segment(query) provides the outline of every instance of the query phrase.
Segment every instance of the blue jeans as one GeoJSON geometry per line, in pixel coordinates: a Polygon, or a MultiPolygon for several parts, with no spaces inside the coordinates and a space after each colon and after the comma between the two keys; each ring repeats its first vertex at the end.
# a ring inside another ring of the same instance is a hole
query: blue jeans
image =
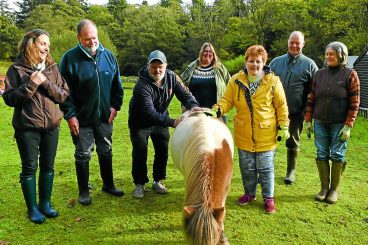
{"type": "Polygon", "coordinates": [[[265,151],[267,152],[251,152],[239,149],[238,148],[240,170],[242,178],[243,185],[245,193],[254,196],[256,196],[258,177],[260,181],[262,189],[262,194],[264,198],[270,198],[274,196],[274,164],[275,150],[265,151]]]}
{"type": "Polygon", "coordinates": [[[315,141],[315,145],[317,149],[317,159],[324,161],[332,160],[337,161],[344,161],[345,156],[347,148],[348,141],[340,142],[340,137],[339,133],[345,124],[341,123],[329,124],[324,124],[315,119],[314,125],[315,141]]]}

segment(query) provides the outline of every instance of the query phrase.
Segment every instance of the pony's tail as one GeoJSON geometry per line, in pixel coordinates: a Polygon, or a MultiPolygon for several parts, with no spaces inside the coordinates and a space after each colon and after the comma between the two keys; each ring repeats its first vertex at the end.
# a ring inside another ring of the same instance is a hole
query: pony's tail
{"type": "Polygon", "coordinates": [[[219,226],[216,220],[211,212],[209,208],[204,205],[201,205],[191,218],[185,217],[184,220],[184,227],[188,240],[194,245],[213,245],[218,243],[219,237],[219,226]]]}

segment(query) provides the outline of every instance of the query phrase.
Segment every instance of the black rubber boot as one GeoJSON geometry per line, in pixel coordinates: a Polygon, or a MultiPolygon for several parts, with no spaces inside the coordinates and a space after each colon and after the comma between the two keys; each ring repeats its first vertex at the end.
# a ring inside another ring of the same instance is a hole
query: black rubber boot
{"type": "Polygon", "coordinates": [[[321,189],[319,193],[315,196],[315,200],[320,201],[324,201],[326,198],[329,191],[330,179],[330,167],[328,159],[327,161],[325,161],[316,159],[317,169],[318,167],[319,176],[321,184],[321,189]]]}
{"type": "Polygon", "coordinates": [[[103,156],[99,156],[99,158],[100,172],[103,183],[102,191],[110,194],[116,196],[123,196],[124,192],[121,190],[116,188],[114,184],[113,177],[112,162],[112,158],[110,155],[109,157],[103,156]]]}
{"type": "Polygon", "coordinates": [[[22,185],[22,190],[27,207],[29,219],[33,222],[39,224],[43,223],[45,221],[45,217],[39,210],[37,206],[36,199],[36,177],[33,175],[29,176],[24,176],[20,177],[21,187],[22,185]]]}
{"type": "Polygon", "coordinates": [[[299,154],[299,149],[287,149],[287,171],[286,175],[284,179],[284,183],[287,185],[290,185],[294,183],[296,179],[296,175],[295,177],[296,172],[295,168],[296,168],[297,159],[299,154]]]}
{"type": "Polygon", "coordinates": [[[327,202],[328,203],[333,204],[337,202],[338,196],[338,190],[342,173],[343,170],[346,164],[345,162],[340,161],[336,161],[332,160],[331,180],[331,184],[329,192],[326,200],[327,202]]]}
{"type": "Polygon", "coordinates": [[[87,206],[92,204],[91,198],[90,197],[88,184],[89,178],[89,162],[77,162],[75,163],[76,167],[76,171],[78,184],[79,192],[79,196],[78,200],[82,205],[87,206]]]}

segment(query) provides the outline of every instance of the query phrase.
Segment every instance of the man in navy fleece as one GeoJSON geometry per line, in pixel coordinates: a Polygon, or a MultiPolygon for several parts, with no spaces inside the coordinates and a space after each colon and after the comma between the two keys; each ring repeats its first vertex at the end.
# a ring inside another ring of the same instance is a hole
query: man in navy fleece
{"type": "Polygon", "coordinates": [[[156,191],[160,194],[165,194],[169,192],[162,182],[166,177],[166,169],[168,157],[168,145],[170,136],[168,127],[175,127],[181,122],[180,118],[174,119],[170,118],[168,111],[168,107],[174,95],[178,98],[181,103],[189,110],[200,105],[191,94],[187,91],[180,81],[177,75],[172,71],[167,69],[167,62],[166,57],[163,52],[156,50],[149,54],[146,66],[142,67],[138,73],[139,77],[134,88],[132,97],[129,106],[129,116],[128,123],[130,131],[130,137],[132,144],[132,174],[135,187],[133,195],[136,198],[144,198],[144,185],[150,181],[147,175],[147,162],[148,138],[151,137],[155,152],[153,166],[153,178],[152,189],[156,191]]]}
{"type": "Polygon", "coordinates": [[[89,164],[95,144],[100,166],[100,174],[103,182],[102,191],[115,196],[123,196],[124,192],[120,189],[116,189],[113,178],[112,157],[112,143],[113,121],[122,105],[124,92],[121,82],[119,68],[116,59],[110,51],[103,47],[98,38],[98,31],[96,25],[90,20],[84,19],[79,22],[77,26],[77,32],[78,44],[63,55],[60,65],[60,69],[61,73],[66,80],[70,90],[70,95],[60,107],[64,113],[64,117],[67,121],[75,148],[75,162],[79,193],[78,201],[83,205],[90,205],[92,202],[90,197],[88,184],[89,180],[89,164]]]}

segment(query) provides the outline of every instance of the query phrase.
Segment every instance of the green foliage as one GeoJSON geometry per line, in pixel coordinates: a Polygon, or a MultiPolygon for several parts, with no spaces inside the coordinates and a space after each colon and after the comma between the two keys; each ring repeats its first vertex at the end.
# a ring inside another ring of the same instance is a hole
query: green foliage
{"type": "Polygon", "coordinates": [[[241,70],[244,65],[244,55],[241,55],[237,57],[236,58],[224,61],[223,62],[223,63],[231,75],[233,75],[241,70]]]}
{"type": "MultiPolygon", "coordinates": [[[[178,0],[161,0],[157,5],[149,6],[146,0],[140,5],[128,4],[127,0],[109,0],[106,6],[96,5],[88,5],[86,0],[30,0],[16,1],[21,11],[11,14],[7,12],[7,4],[4,0],[0,0],[1,15],[9,19],[11,28],[15,27],[23,33],[34,28],[43,28],[50,32],[52,36],[70,35],[64,38],[56,37],[63,43],[53,42],[54,50],[66,50],[72,44],[71,40],[70,31],[75,30],[76,25],[82,18],[91,18],[99,28],[100,33],[105,32],[102,43],[110,49],[115,50],[124,74],[136,74],[139,68],[144,64],[147,54],[154,49],[161,49],[167,54],[171,70],[179,70],[197,57],[200,48],[204,42],[212,42],[221,60],[233,59],[244,53],[249,46],[256,44],[264,45],[269,54],[270,59],[285,53],[287,49],[287,40],[290,33],[295,30],[302,31],[305,35],[305,46],[303,53],[315,60],[320,67],[323,63],[323,57],[324,49],[330,41],[342,41],[347,45],[350,55],[359,55],[368,42],[368,5],[367,0],[355,0],[346,5],[346,0],[337,0],[333,1],[319,0],[217,0],[210,4],[203,0],[193,0],[191,4],[178,0]],[[13,16],[17,17],[17,25],[13,24],[13,16]]],[[[16,31],[9,31],[9,22],[0,20],[7,23],[6,28],[2,27],[0,39],[0,59],[13,59],[16,54],[16,45],[13,41],[21,39],[16,31]]],[[[60,55],[58,51],[54,56],[58,59],[60,55]]]]}
{"type": "Polygon", "coordinates": [[[5,75],[7,71],[11,64],[11,62],[8,62],[0,61],[0,75],[5,75]]]}
{"type": "MultiPolygon", "coordinates": [[[[131,146],[127,124],[128,114],[128,106],[134,83],[127,82],[135,79],[122,77],[125,90],[124,104],[114,123],[113,144],[113,158],[115,185],[125,191],[125,196],[118,198],[101,192],[102,182],[100,176],[96,153],[94,151],[90,165],[90,182],[93,186],[91,193],[93,204],[87,207],[79,205],[76,199],[78,194],[74,163],[74,148],[66,121],[62,120],[59,143],[55,165],[55,178],[52,199],[53,206],[61,215],[54,219],[47,219],[43,225],[32,224],[28,219],[19,181],[19,174],[21,170],[20,161],[11,121],[13,108],[7,107],[0,99],[0,156],[1,182],[0,209],[0,243],[9,244],[117,244],[186,244],[182,229],[183,202],[185,190],[184,178],[174,166],[170,156],[168,161],[166,185],[171,193],[160,196],[150,189],[150,184],[146,185],[145,199],[139,200],[132,198],[133,185],[131,174],[131,146]]],[[[245,206],[236,205],[236,200],[243,192],[237,152],[234,157],[234,170],[231,187],[226,203],[225,230],[230,244],[367,244],[368,211],[366,197],[368,195],[367,180],[368,165],[367,164],[368,120],[359,117],[351,133],[347,154],[348,165],[342,177],[337,204],[331,205],[314,201],[314,196],[320,189],[317,169],[315,165],[315,148],[313,140],[308,140],[304,132],[302,135],[301,152],[297,169],[297,182],[291,186],[284,186],[283,179],[286,169],[286,150],[284,145],[280,145],[276,153],[275,166],[275,196],[277,212],[273,215],[264,214],[260,185],[258,189],[257,200],[245,206]]],[[[180,115],[180,104],[175,98],[170,107],[170,113],[174,118],[180,115]]],[[[149,140],[148,172],[151,179],[153,156],[153,146],[149,140]]],[[[233,131],[234,110],[228,114],[228,127],[233,131]]]]}
{"type": "Polygon", "coordinates": [[[79,8],[75,6],[67,4],[64,0],[55,0],[53,4],[45,4],[39,5],[30,13],[28,18],[24,20],[24,26],[25,30],[30,30],[36,28],[34,27],[41,28],[46,30],[52,34],[62,34],[66,30],[76,30],[76,26],[79,21],[86,16],[81,6],[79,8]],[[44,21],[49,20],[51,21],[44,21]]]}
{"type": "Polygon", "coordinates": [[[17,46],[18,40],[20,36],[20,31],[16,26],[12,24],[10,18],[4,15],[0,15],[0,49],[1,59],[4,60],[10,60],[15,58],[17,51],[17,46]]]}
{"type": "Polygon", "coordinates": [[[145,64],[148,54],[153,50],[158,49],[164,52],[167,57],[169,65],[174,67],[182,64],[184,51],[182,47],[183,39],[184,41],[183,28],[176,21],[175,11],[159,6],[150,7],[146,6],[143,6],[138,9],[131,7],[127,8],[125,13],[126,17],[121,35],[122,40],[120,41],[125,44],[119,51],[119,60],[121,63],[123,74],[136,75],[139,68],[145,64]]]}

